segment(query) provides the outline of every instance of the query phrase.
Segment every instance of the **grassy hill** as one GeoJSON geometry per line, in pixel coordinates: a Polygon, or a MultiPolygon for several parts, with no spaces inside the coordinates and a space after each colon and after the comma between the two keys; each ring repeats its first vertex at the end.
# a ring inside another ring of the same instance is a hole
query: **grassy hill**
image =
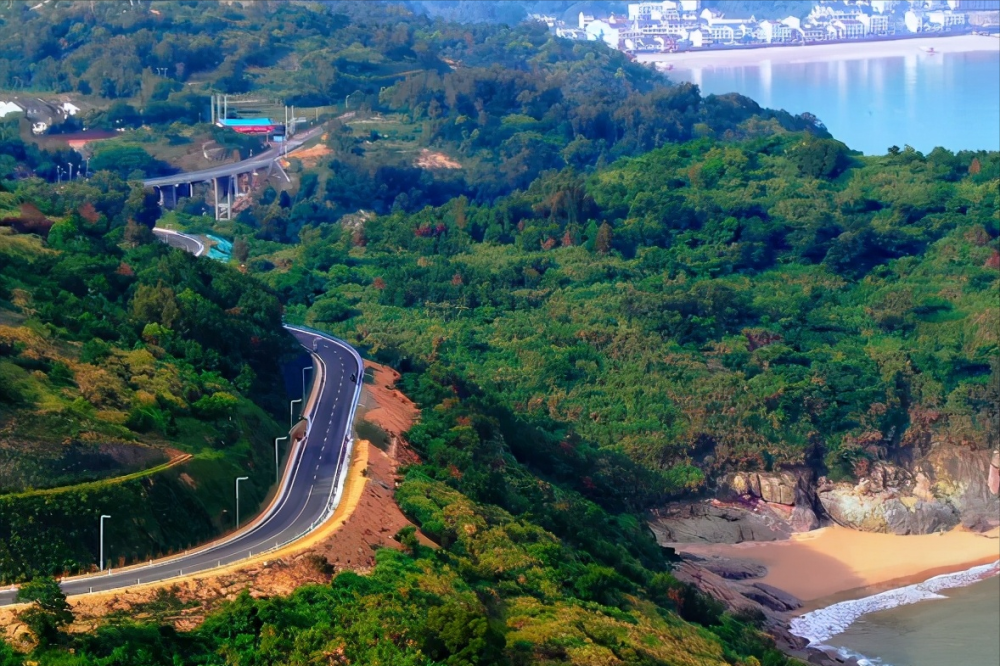
{"type": "MultiPolygon", "coordinates": [[[[123,242],[125,229],[90,205],[66,211],[58,200],[5,220],[10,226],[0,229],[0,490],[1,580],[21,580],[35,575],[86,570],[96,561],[96,519],[102,512],[114,515],[106,539],[115,562],[145,558],[196,544],[233,525],[228,489],[234,476],[251,472],[246,489],[248,506],[261,502],[273,478],[271,437],[283,430],[266,410],[279,404],[282,386],[276,360],[295,349],[281,328],[278,302],[259,285],[214,262],[202,262],[154,242],[123,242]],[[38,235],[13,233],[25,224],[25,216],[36,215],[39,230],[49,226],[46,243],[38,235]],[[163,462],[187,453],[191,458],[183,464],[162,470],[163,462]]],[[[125,195],[111,188],[106,196],[125,195]]]]}

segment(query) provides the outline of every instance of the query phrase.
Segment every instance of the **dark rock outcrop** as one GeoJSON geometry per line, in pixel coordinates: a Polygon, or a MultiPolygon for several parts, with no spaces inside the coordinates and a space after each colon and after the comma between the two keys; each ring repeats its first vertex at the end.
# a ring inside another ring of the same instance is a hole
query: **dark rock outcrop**
{"type": "Polygon", "coordinates": [[[653,512],[649,524],[659,543],[740,543],[746,541],[770,541],[787,539],[792,530],[788,522],[765,508],[743,508],[722,506],[706,502],[675,504],[653,512]]]}
{"type": "Polygon", "coordinates": [[[777,612],[788,612],[802,607],[802,603],[795,597],[773,586],[762,583],[755,583],[741,588],[741,593],[748,598],[761,604],[777,612]]]}
{"type": "Polygon", "coordinates": [[[753,578],[761,578],[767,574],[767,568],[760,564],[746,560],[733,559],[713,556],[709,557],[701,557],[685,552],[684,559],[694,563],[702,568],[728,580],[743,580],[753,578]]]}

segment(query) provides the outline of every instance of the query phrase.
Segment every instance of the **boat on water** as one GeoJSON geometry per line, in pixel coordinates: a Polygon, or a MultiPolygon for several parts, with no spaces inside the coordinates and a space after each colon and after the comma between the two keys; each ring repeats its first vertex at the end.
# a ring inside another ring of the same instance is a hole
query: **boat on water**
{"type": "Polygon", "coordinates": [[[934,55],[938,53],[934,48],[935,47],[922,47],[922,50],[926,53],[930,55],[934,55]]]}

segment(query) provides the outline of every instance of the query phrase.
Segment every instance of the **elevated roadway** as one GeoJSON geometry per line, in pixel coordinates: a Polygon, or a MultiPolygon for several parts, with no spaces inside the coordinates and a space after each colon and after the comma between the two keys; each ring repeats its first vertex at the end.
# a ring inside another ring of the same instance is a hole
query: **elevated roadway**
{"type": "Polygon", "coordinates": [[[317,126],[289,138],[285,147],[278,146],[272,147],[256,156],[241,161],[201,170],[148,179],[143,180],[144,187],[161,188],[217,180],[268,168],[273,162],[287,153],[291,153],[305,143],[323,132],[323,126],[317,126]]]}

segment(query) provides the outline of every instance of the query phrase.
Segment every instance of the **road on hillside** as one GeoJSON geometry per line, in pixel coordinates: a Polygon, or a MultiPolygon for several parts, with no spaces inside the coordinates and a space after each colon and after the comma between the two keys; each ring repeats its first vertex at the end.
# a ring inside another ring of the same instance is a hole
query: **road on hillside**
{"type": "Polygon", "coordinates": [[[300,147],[306,142],[325,131],[324,125],[318,125],[287,140],[287,148],[278,145],[273,146],[260,154],[238,162],[224,164],[219,166],[197,171],[179,173],[174,175],[145,179],[143,183],[145,187],[163,187],[186,183],[210,181],[214,178],[229,176],[265,168],[284,152],[291,152],[300,147]]]}
{"type": "Polygon", "coordinates": [[[203,255],[206,249],[204,244],[196,237],[166,229],[154,228],[153,233],[162,241],[173,247],[179,248],[192,254],[197,257],[203,255]]]}
{"type": "MultiPolygon", "coordinates": [[[[363,375],[363,361],[356,351],[346,343],[321,334],[291,326],[285,327],[313,356],[314,365],[319,367],[318,396],[307,415],[307,435],[289,457],[277,496],[265,513],[242,530],[201,548],[144,565],[62,580],[61,585],[67,595],[114,590],[200,572],[235,562],[295,540],[316,528],[330,517],[342,494],[353,442],[351,429],[360,394],[363,375]]],[[[16,598],[16,589],[0,590],[0,605],[12,604],[16,598]]],[[[107,552],[114,553],[114,543],[106,542],[107,552]]],[[[128,520],[124,516],[113,516],[111,520],[128,520]]]]}

